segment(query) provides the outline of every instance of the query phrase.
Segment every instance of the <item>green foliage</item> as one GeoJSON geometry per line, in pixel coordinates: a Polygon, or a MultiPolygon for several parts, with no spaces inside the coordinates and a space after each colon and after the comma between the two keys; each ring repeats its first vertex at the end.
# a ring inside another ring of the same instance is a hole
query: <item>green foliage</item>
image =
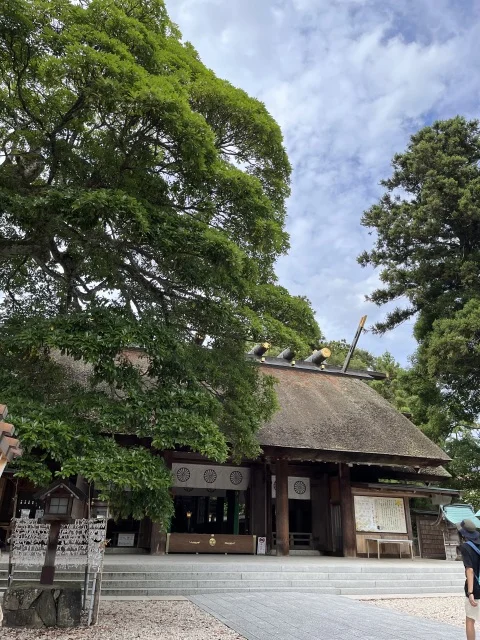
{"type": "Polygon", "coordinates": [[[3,295],[0,352],[8,366],[1,371],[2,401],[8,403],[25,450],[17,472],[43,485],[53,474],[64,477],[80,473],[102,490],[118,514],[147,515],[165,524],[170,514],[169,476],[158,451],[184,446],[216,460],[258,455],[255,433],[276,408],[273,382],[243,357],[245,342],[263,340],[305,351],[321,338],[309,302],[276,285],[274,261],[289,248],[284,223],[290,168],[278,126],[261,103],[213,75],[168,17],[163,0],[4,0],[0,22],[0,256],[0,290],[3,295]],[[145,357],[136,367],[122,354],[134,345],[145,357]],[[199,347],[195,336],[207,336],[208,349],[199,347]]]}
{"type": "Polygon", "coordinates": [[[450,120],[437,122],[413,135],[406,151],[393,157],[393,175],[382,183],[386,190],[380,201],[364,213],[362,223],[377,233],[374,248],[359,257],[359,263],[381,268],[382,287],[371,294],[370,299],[380,305],[400,299],[407,300],[408,306],[398,307],[376,326],[376,331],[383,332],[414,316],[416,320],[414,333],[419,345],[412,362],[414,367],[402,378],[414,420],[433,439],[445,447],[454,458],[450,468],[460,486],[468,491],[477,491],[478,447],[476,424],[480,408],[479,378],[480,356],[480,124],[457,117],[450,120]]]}
{"type": "Polygon", "coordinates": [[[480,508],[480,445],[478,435],[476,432],[466,428],[458,428],[446,444],[446,449],[448,453],[453,459],[448,468],[454,477],[453,484],[463,490],[462,500],[473,505],[476,510],[480,508]]]}
{"type": "Polygon", "coordinates": [[[364,252],[359,258],[360,264],[382,268],[381,277],[384,287],[373,292],[369,298],[379,305],[404,297],[411,303],[405,309],[399,308],[387,315],[386,321],[377,325],[377,331],[384,331],[420,312],[415,334],[420,341],[431,329],[434,320],[456,312],[473,296],[480,294],[480,281],[478,277],[480,236],[480,131],[478,122],[457,117],[451,120],[437,122],[413,135],[405,153],[394,155],[392,177],[381,182],[386,190],[380,201],[364,213],[361,224],[376,231],[376,240],[373,250],[364,252]]]}

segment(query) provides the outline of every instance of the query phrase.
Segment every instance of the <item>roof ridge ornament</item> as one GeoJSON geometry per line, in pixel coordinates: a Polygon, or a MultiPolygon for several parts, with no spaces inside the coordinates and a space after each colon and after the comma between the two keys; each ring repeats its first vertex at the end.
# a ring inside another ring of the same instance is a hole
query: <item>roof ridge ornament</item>
{"type": "Polygon", "coordinates": [[[356,333],[346,357],[342,367],[342,373],[345,373],[347,370],[361,334],[364,329],[365,324],[368,316],[364,315],[360,320],[356,333]]]}
{"type": "Polygon", "coordinates": [[[305,362],[310,362],[318,366],[322,364],[327,358],[331,356],[331,351],[328,347],[324,347],[324,348],[314,351],[310,356],[305,359],[305,362]]]}

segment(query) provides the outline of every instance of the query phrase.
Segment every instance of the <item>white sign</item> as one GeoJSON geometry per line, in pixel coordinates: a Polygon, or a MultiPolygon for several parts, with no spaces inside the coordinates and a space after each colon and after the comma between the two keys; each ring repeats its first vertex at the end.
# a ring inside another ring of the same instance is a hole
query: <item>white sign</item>
{"type": "MultiPolygon", "coordinates": [[[[306,477],[299,477],[289,476],[288,481],[288,499],[295,499],[310,500],[310,478],[306,477]]],[[[272,476],[272,498],[276,498],[276,476],[272,476]]]]}
{"type": "Polygon", "coordinates": [[[132,547],[134,546],[135,538],[135,534],[133,533],[119,533],[118,536],[117,546],[120,547],[132,547]]]}
{"type": "Polygon", "coordinates": [[[39,524],[35,519],[23,518],[13,520],[13,530],[11,540],[11,563],[20,566],[43,566],[45,558],[49,536],[50,528],[50,524],[39,524]]]}
{"type": "Polygon", "coordinates": [[[407,533],[407,529],[404,500],[401,498],[388,498],[368,496],[354,496],[356,527],[356,531],[373,532],[407,533]]]}
{"type": "MultiPolygon", "coordinates": [[[[106,528],[106,520],[94,520],[80,519],[68,524],[61,525],[56,552],[55,563],[56,568],[65,568],[86,565],[97,570],[102,566],[105,546],[106,528]]],[[[14,526],[11,541],[11,563],[20,566],[43,566],[49,538],[51,524],[42,524],[34,519],[17,519],[13,521],[14,526]]]]}
{"type": "Polygon", "coordinates": [[[173,463],[172,466],[173,483],[175,487],[191,489],[198,489],[245,490],[249,487],[250,472],[250,468],[213,465],[206,465],[177,463],[173,463]]]}
{"type": "Polygon", "coordinates": [[[257,554],[260,555],[265,555],[266,553],[266,537],[258,537],[257,542],[257,554]]]}
{"type": "Polygon", "coordinates": [[[55,561],[56,568],[65,568],[87,565],[92,568],[98,570],[102,565],[105,546],[106,530],[106,520],[102,519],[97,520],[91,519],[77,519],[73,523],[61,525],[55,561]]]}
{"type": "Polygon", "coordinates": [[[30,509],[21,509],[20,517],[23,519],[31,517],[30,516],[30,509]]]}

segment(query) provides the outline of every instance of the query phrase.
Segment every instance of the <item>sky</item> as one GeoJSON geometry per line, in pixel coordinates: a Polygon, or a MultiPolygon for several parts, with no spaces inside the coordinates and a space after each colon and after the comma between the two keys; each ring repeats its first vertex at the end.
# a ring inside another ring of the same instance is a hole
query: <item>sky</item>
{"type": "MultiPolygon", "coordinates": [[[[309,297],[323,333],[329,339],[352,339],[361,316],[368,315],[367,326],[384,317],[386,310],[366,301],[364,296],[379,286],[379,272],[358,266],[356,256],[373,245],[374,238],[360,223],[362,212],[375,202],[382,192],[379,181],[390,175],[392,154],[404,150],[412,133],[435,120],[449,118],[459,114],[472,118],[480,116],[480,3],[476,0],[165,0],[171,18],[178,24],[185,40],[192,42],[205,64],[222,77],[264,102],[282,129],[293,172],[287,224],[291,245],[288,255],[280,259],[276,269],[280,283],[292,293],[309,297]]],[[[388,350],[404,365],[415,348],[412,320],[381,337],[367,331],[358,344],[378,355],[388,350]]]]}

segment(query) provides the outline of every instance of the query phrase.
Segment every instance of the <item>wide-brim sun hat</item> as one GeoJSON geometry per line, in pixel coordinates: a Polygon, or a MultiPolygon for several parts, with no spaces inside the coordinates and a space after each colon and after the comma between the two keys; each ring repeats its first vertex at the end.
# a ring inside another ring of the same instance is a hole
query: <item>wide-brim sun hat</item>
{"type": "Polygon", "coordinates": [[[465,519],[457,526],[459,533],[462,537],[475,543],[480,543],[480,533],[476,528],[475,523],[471,520],[465,519]]]}

